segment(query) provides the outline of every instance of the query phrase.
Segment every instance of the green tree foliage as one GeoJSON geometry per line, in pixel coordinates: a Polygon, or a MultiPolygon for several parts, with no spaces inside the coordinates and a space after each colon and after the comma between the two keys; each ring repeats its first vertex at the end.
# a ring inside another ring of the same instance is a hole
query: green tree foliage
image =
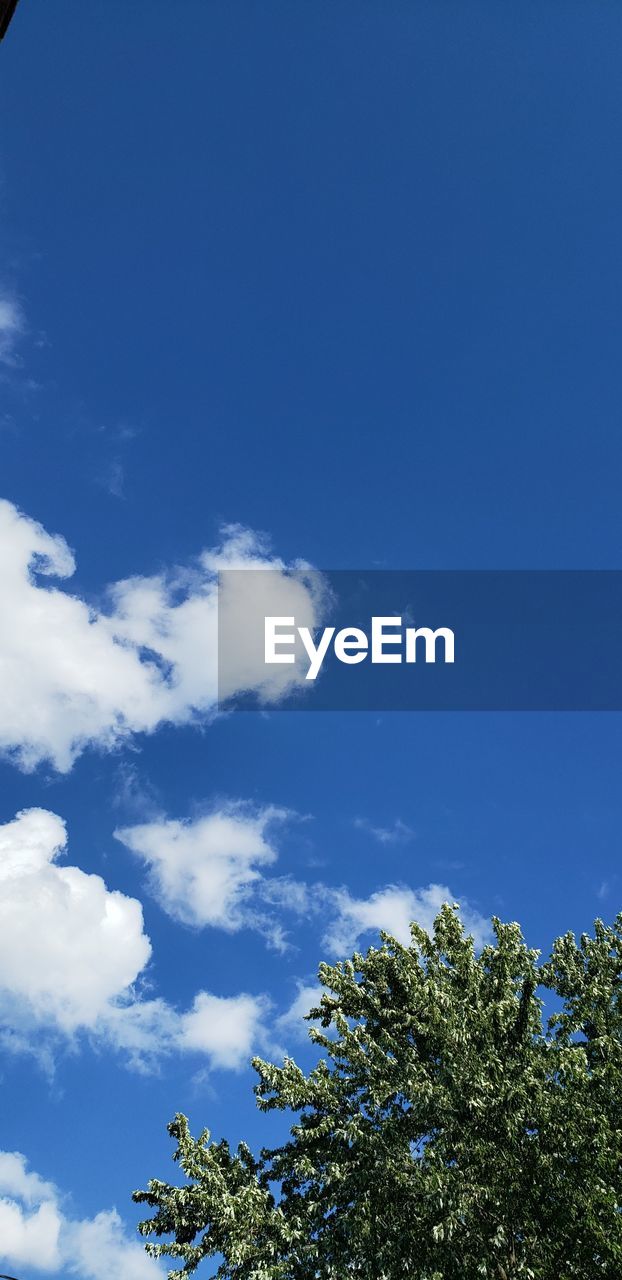
{"type": "Polygon", "coordinates": [[[244,1144],[234,1154],[226,1142],[211,1142],[207,1131],[193,1139],[185,1118],[179,1114],[169,1127],[185,1179],[180,1187],[156,1180],[134,1198],[156,1212],[139,1230],[158,1239],[147,1251],[175,1259],[186,1276],[208,1258],[220,1280],[420,1280],[619,1279],[622,1275],[622,915],[611,929],[597,920],[593,937],[559,937],[546,964],[527,948],[518,925],[493,922],[494,941],[478,954],[453,909],[444,907],[430,935],[414,924],[408,949],[384,934],[381,948],[319,971],[324,990],[311,1033],[322,1055],[308,1076],[290,1058],[280,1067],[256,1059],[258,1107],[295,1113],[289,1141],[255,1158],[244,1144]]]}

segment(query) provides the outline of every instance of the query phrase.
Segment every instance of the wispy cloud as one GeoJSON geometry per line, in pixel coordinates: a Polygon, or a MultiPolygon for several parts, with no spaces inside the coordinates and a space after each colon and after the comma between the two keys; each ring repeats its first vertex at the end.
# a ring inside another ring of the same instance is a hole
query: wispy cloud
{"type": "Polygon", "coordinates": [[[299,981],[295,998],[287,1009],[276,1019],[276,1025],[279,1031],[293,1035],[301,1039],[306,1039],[308,1035],[309,1023],[306,1019],[310,1010],[319,1005],[323,989],[317,982],[307,982],[299,981]]]}
{"type": "MultiPolygon", "coordinates": [[[[435,884],[416,889],[403,885],[384,885],[365,898],[355,898],[347,888],[275,874],[278,855],[275,831],[297,815],[274,806],[259,807],[237,800],[192,819],[180,820],[159,816],[148,822],[119,829],[114,835],[147,866],[151,891],[163,910],[174,919],[192,926],[218,928],[230,933],[250,928],[261,932],[268,943],[281,951],[288,948],[293,921],[321,922],[324,944],[333,955],[349,953],[361,938],[384,930],[406,944],[410,941],[409,923],[417,921],[429,930],[443,902],[455,902],[456,896],[447,885],[435,884]]],[[[464,924],[480,944],[488,932],[488,921],[465,900],[459,906],[464,924]]],[[[407,835],[399,829],[400,841],[407,835]]]]}
{"type": "Polygon", "coordinates": [[[375,825],[366,818],[359,817],[354,820],[354,827],[367,833],[383,845],[408,843],[415,839],[415,831],[398,817],[388,826],[375,825]]]}
{"type": "Polygon", "coordinates": [[[103,468],[99,477],[99,483],[110,495],[118,499],[123,499],[125,496],[125,467],[122,461],[118,458],[114,458],[107,463],[103,468]]]}
{"type": "Polygon", "coordinates": [[[15,367],[19,362],[17,352],[18,341],[25,331],[26,327],[24,312],[21,306],[14,298],[0,294],[0,364],[10,367],[15,367]]]}

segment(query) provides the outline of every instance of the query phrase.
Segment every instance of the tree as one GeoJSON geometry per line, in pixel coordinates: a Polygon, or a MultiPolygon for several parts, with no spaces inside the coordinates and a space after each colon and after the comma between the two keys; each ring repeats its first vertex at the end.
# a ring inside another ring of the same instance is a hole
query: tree
{"type": "Polygon", "coordinates": [[[409,948],[382,934],[382,946],[319,971],[324,990],[310,1034],[323,1055],[308,1076],[289,1058],[281,1067],[256,1059],[258,1107],[263,1111],[288,1110],[297,1116],[287,1143],[255,1157],[243,1143],[234,1153],[225,1141],[211,1142],[208,1131],[193,1139],[186,1119],[179,1114],[169,1126],[185,1181],[178,1187],[155,1179],[133,1197],[156,1211],[139,1231],[158,1240],[147,1251],[178,1260],[185,1276],[210,1257],[220,1280],[516,1280],[587,1280],[622,1276],[622,914],[611,928],[597,920],[593,936],[558,938],[545,965],[526,945],[518,925],[493,921],[494,940],[478,954],[453,908],[443,907],[430,935],[414,923],[409,948]]]}

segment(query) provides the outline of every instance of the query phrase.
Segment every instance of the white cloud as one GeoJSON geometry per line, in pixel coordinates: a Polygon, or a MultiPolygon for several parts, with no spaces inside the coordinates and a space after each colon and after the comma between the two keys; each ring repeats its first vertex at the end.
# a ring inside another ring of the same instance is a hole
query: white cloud
{"type": "Polygon", "coordinates": [[[54,1185],[41,1179],[39,1175],[34,1172],[28,1171],[25,1159],[22,1154],[0,1151],[0,1196],[15,1195],[29,1207],[35,1206],[54,1197],[55,1193],[54,1185]]]}
{"type": "Polygon", "coordinates": [[[196,997],[192,1009],[181,1018],[181,1048],[207,1053],[214,1065],[235,1070],[244,1065],[251,1056],[253,1045],[259,1043],[267,1043],[266,1021],[270,1006],[268,1000],[243,994],[230,998],[222,998],[201,991],[196,997]]]}
{"type": "Polygon", "coordinates": [[[22,309],[16,301],[5,295],[0,298],[0,363],[7,365],[12,365],[16,362],[15,349],[17,340],[24,331],[25,325],[22,309]]]}
{"type": "MultiPolygon", "coordinates": [[[[258,1049],[270,1047],[270,1004],[264,995],[243,992],[225,996],[199,990],[189,1010],[179,1010],[160,997],[143,994],[151,943],[144,929],[141,903],[107,887],[102,877],[59,863],[67,845],[64,821],[45,809],[30,809],[0,827],[0,1033],[7,1048],[51,1053],[59,1037],[74,1038],[80,1034],[120,1051],[139,1069],[149,1069],[159,1058],[182,1053],[202,1054],[211,1067],[237,1069],[258,1049]]],[[[254,811],[239,805],[191,823],[154,823],[132,828],[133,845],[156,871],[165,904],[182,919],[232,930],[247,925],[261,928],[277,946],[283,939],[282,923],[259,910],[265,903],[301,917],[319,913],[327,924],[323,942],[335,956],[351,953],[360,938],[383,929],[407,945],[412,919],[430,930],[442,904],[455,898],[446,886],[435,884],[416,890],[401,886],[386,886],[365,899],[321,884],[309,885],[261,874],[277,857],[265,834],[267,825],[284,812],[270,808],[254,811]]],[[[479,944],[488,936],[488,922],[466,902],[459,907],[464,924],[479,944]]],[[[303,986],[292,1008],[275,1025],[290,1028],[306,1000],[312,1005],[316,989],[303,986]]]]}
{"type": "Polygon", "coordinates": [[[161,1266],[147,1255],[143,1244],[127,1236],[121,1218],[115,1210],[101,1212],[92,1219],[79,1222],[67,1223],[62,1241],[68,1271],[84,1280],[109,1280],[112,1276],[117,1280],[153,1280],[164,1275],[161,1266]]]}
{"type": "MultiPolygon", "coordinates": [[[[455,898],[448,886],[436,884],[417,889],[399,885],[386,885],[365,899],[354,897],[347,888],[335,889],[320,882],[313,884],[270,874],[279,855],[269,837],[271,824],[292,815],[271,805],[258,809],[239,801],[192,820],[183,821],[164,818],[118,830],[114,835],[148,866],[152,891],[162,909],[178,921],[198,927],[209,926],[233,932],[245,927],[258,928],[276,949],[286,949],[289,944],[283,916],[311,919],[320,916],[327,923],[322,942],[336,955],[349,953],[362,936],[384,930],[406,944],[410,941],[410,924],[414,919],[430,930],[442,904],[455,898]]],[[[479,944],[487,934],[489,923],[465,902],[461,903],[461,919],[479,944]]],[[[399,822],[384,833],[397,840],[406,838],[399,822]]]]}
{"type": "Polygon", "coordinates": [[[319,1006],[322,994],[324,990],[318,983],[308,983],[299,981],[297,987],[297,994],[289,1007],[277,1018],[276,1025],[280,1031],[292,1033],[300,1038],[307,1038],[310,1023],[305,1018],[310,1010],[319,1006]]]}
{"type": "Polygon", "coordinates": [[[84,1280],[105,1280],[113,1274],[120,1280],[156,1280],[164,1274],[158,1263],[148,1257],[139,1242],[128,1237],[116,1210],[99,1213],[95,1218],[80,1221],[69,1218],[63,1209],[60,1194],[53,1184],[28,1171],[26,1159],[20,1152],[0,1152],[0,1261],[3,1266],[17,1269],[27,1266],[46,1273],[68,1272],[84,1280]]]}
{"type": "MultiPolygon", "coordinates": [[[[350,954],[360,938],[372,932],[386,931],[404,945],[410,944],[410,922],[415,921],[430,932],[436,916],[444,902],[454,903],[455,899],[447,885],[431,884],[426,888],[414,890],[404,886],[391,885],[379,890],[366,899],[354,898],[346,889],[333,891],[332,900],[336,915],[325,932],[324,942],[334,955],[350,954]]],[[[460,905],[460,916],[468,932],[472,933],[478,946],[484,943],[489,934],[489,922],[473,908],[463,901],[460,905]]]]}
{"type": "Polygon", "coordinates": [[[163,1000],[142,998],[135,985],[142,979],[151,954],[151,943],[144,930],[141,904],[135,899],[108,889],[101,877],[58,863],[67,843],[64,821],[47,810],[31,808],[0,828],[0,1019],[5,1029],[5,1043],[20,1050],[31,1046],[34,1038],[41,1049],[43,1035],[71,1037],[81,1032],[124,1051],[137,1067],[163,1055],[189,1051],[204,1053],[213,1066],[237,1065],[250,1054],[254,1036],[260,1040],[267,1007],[262,996],[237,995],[219,998],[200,991],[190,1011],[180,1012],[163,1000]]]}
{"type": "Polygon", "coordinates": [[[61,1216],[57,1206],[55,1189],[51,1183],[45,1182],[36,1174],[27,1170],[25,1158],[19,1153],[0,1152],[0,1258],[17,1266],[30,1265],[43,1270],[56,1270],[60,1263],[59,1241],[61,1228],[61,1216]]]}
{"type": "Polygon", "coordinates": [[[266,834],[270,825],[287,817],[286,811],[273,807],[256,809],[237,801],[194,820],[182,821],[166,818],[117,830],[115,836],[148,866],[152,889],[163,909],[173,917],[187,924],[216,926],[231,932],[253,922],[250,895],[261,878],[262,870],[274,863],[279,855],[266,834]]]}
{"type": "Polygon", "coordinates": [[[18,1266],[29,1265],[45,1270],[56,1270],[60,1262],[58,1243],[60,1224],[58,1214],[52,1204],[44,1204],[28,1212],[12,1201],[3,1197],[0,1201],[0,1256],[8,1258],[9,1262],[18,1266]]]}
{"type": "MultiPolygon", "coordinates": [[[[179,724],[210,717],[217,700],[217,574],[223,568],[272,569],[270,581],[280,583],[281,607],[313,622],[316,607],[315,588],[288,576],[283,562],[269,558],[261,538],[236,526],[225,529],[223,547],[202,553],[193,567],[147,577],[132,577],[108,588],[108,609],[100,609],[43,579],[71,577],[76,566],[73,555],[62,536],[51,535],[7,501],[0,501],[0,590],[3,606],[0,616],[0,748],[27,770],[48,759],[61,772],[69,769],[76,755],[90,745],[108,749],[134,733],[151,732],[164,722],[179,724]]],[[[269,702],[303,678],[297,667],[278,666],[268,681],[256,654],[245,652],[245,626],[232,627],[232,633],[240,636],[240,651],[229,664],[229,692],[251,688],[269,702]]],[[[248,582],[264,575],[230,575],[225,602],[228,618],[244,620],[248,582]]]]}
{"type": "Polygon", "coordinates": [[[152,948],[143,928],[142,908],[137,900],[108,889],[100,876],[86,874],[76,866],[60,866],[57,861],[66,846],[66,826],[58,816],[41,808],[25,811],[0,828],[0,990],[26,1005],[37,1020],[52,1021],[67,1034],[79,1028],[94,1028],[115,998],[129,989],[149,960],[152,948]]]}
{"type": "Polygon", "coordinates": [[[111,1005],[99,1025],[98,1030],[104,1041],[127,1054],[132,1066],[141,1071],[150,1071],[158,1058],[177,1053],[191,1053],[203,1055],[211,1068],[237,1070],[246,1065],[254,1052],[267,1049],[271,1043],[266,1024],[271,1004],[266,996],[242,993],[231,996],[218,996],[199,990],[188,1012],[180,1012],[163,999],[131,1000],[126,1004],[111,1005]]]}

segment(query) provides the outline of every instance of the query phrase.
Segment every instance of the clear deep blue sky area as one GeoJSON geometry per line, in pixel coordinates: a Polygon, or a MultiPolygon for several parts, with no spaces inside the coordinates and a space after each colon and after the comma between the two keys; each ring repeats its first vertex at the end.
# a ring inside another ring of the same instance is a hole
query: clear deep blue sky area
{"type": "Polygon", "coordinates": [[[224,557],[345,569],[622,569],[622,7],[613,1],[501,3],[472,0],[178,0],[21,0],[0,51],[0,638],[0,1018],[1,1024],[0,1265],[23,1280],[74,1273],[84,1280],[148,1280],[160,1273],[135,1242],[131,1191],[151,1176],[174,1177],[165,1125],[177,1109],[216,1134],[260,1144],[276,1130],[255,1114],[250,1053],[311,1059],[299,1015],[311,1004],[318,961],[370,945],[384,926],[402,935],[410,915],[429,923],[439,902],[449,896],[481,941],[491,915],[521,920],[530,944],[546,952],[554,936],[622,908],[622,720],[619,714],[244,713],[214,718],[211,688],[214,567],[224,557]]]}

